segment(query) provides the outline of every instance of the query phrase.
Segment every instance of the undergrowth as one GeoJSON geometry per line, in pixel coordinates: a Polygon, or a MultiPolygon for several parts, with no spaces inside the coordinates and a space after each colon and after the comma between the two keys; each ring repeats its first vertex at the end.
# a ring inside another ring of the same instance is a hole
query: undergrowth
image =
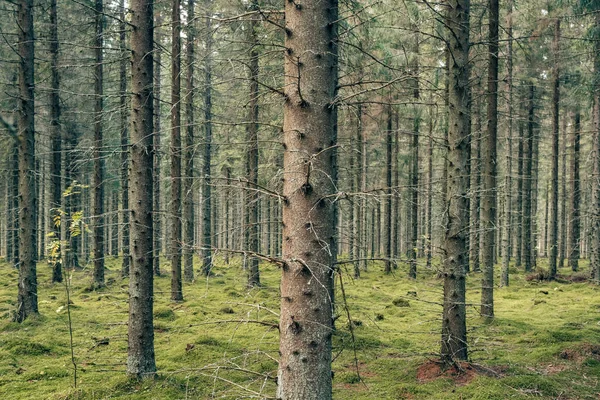
{"type": "MultiPolygon", "coordinates": [[[[184,285],[184,303],[170,302],[168,273],[155,279],[155,344],[159,377],[153,381],[136,382],[125,375],[127,348],[127,281],[120,278],[120,259],[107,259],[107,288],[90,292],[91,269],[72,273],[71,292],[75,358],[78,366],[78,387],[73,388],[73,369],[71,365],[64,285],[50,283],[50,268],[42,262],[38,267],[40,317],[16,325],[8,318],[15,305],[18,272],[4,262],[0,264],[0,387],[1,399],[153,399],[268,398],[274,396],[277,371],[278,333],[276,328],[279,296],[279,272],[276,267],[261,264],[261,288],[247,290],[240,260],[233,260],[230,265],[218,264],[209,279],[200,278],[184,285]]],[[[526,275],[511,267],[511,287],[496,289],[496,320],[485,324],[478,314],[480,276],[472,273],[468,280],[468,329],[472,370],[468,379],[457,380],[449,373],[434,379],[423,379],[419,374],[428,363],[434,363],[439,349],[442,288],[436,272],[420,266],[418,280],[406,279],[407,266],[402,265],[389,276],[383,274],[381,265],[373,262],[359,280],[342,270],[348,310],[352,320],[350,327],[345,308],[340,308],[334,338],[334,399],[599,399],[600,392],[600,288],[578,279],[554,281],[526,280],[526,275]]],[[[569,270],[560,270],[562,278],[570,276],[569,270]]]]}

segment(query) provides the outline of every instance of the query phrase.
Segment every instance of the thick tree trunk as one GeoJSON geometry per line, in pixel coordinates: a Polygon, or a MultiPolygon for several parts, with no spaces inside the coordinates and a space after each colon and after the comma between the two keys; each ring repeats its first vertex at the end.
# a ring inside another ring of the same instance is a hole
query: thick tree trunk
{"type": "MultiPolygon", "coordinates": [[[[246,165],[247,169],[246,174],[248,181],[245,201],[247,226],[245,230],[247,248],[251,253],[247,267],[248,279],[247,285],[250,287],[260,286],[259,261],[257,257],[252,256],[252,253],[259,253],[259,199],[257,187],[258,183],[258,123],[259,111],[258,100],[259,92],[258,83],[259,65],[258,50],[257,21],[253,19],[250,23],[248,34],[248,40],[250,48],[249,73],[249,107],[248,122],[246,130],[248,145],[246,165]]],[[[258,10],[258,4],[256,0],[252,0],[249,10],[254,11],[258,10]]]]}
{"type": "Polygon", "coordinates": [[[59,94],[60,86],[60,80],[58,59],[59,53],[58,31],[57,0],[51,0],[50,7],[50,38],[51,72],[50,111],[51,147],[50,182],[50,218],[52,225],[52,239],[57,247],[56,251],[57,257],[51,260],[52,270],[52,282],[57,283],[63,281],[62,270],[62,261],[60,255],[62,250],[60,249],[61,237],[60,224],[56,223],[58,218],[61,218],[62,190],[61,180],[62,166],[62,136],[60,119],[61,115],[60,98],[59,94]]]}
{"type": "Polygon", "coordinates": [[[103,86],[103,45],[104,9],[103,0],[95,0],[95,98],[94,121],[94,137],[92,155],[94,162],[94,171],[92,183],[93,191],[93,217],[92,221],[93,225],[92,229],[93,233],[93,263],[94,267],[93,280],[93,286],[97,288],[103,287],[105,283],[104,272],[105,244],[104,242],[105,238],[104,230],[105,226],[104,205],[104,172],[105,168],[103,154],[103,106],[104,101],[103,86]]]}
{"type": "Polygon", "coordinates": [[[579,171],[580,163],[581,116],[579,110],[577,110],[574,117],[574,128],[571,137],[572,156],[570,161],[570,194],[569,198],[571,214],[570,216],[568,248],[567,252],[568,256],[568,264],[574,272],[578,270],[578,265],[580,254],[580,204],[581,200],[580,185],[580,175],[579,171]]]}
{"type": "Polygon", "coordinates": [[[591,184],[592,192],[590,206],[590,221],[591,225],[590,229],[591,233],[590,238],[590,264],[592,272],[591,278],[596,284],[600,284],[600,39],[600,12],[596,12],[594,32],[595,32],[594,53],[594,70],[593,91],[594,101],[593,118],[594,124],[593,129],[592,158],[591,156],[592,165],[591,184]]]}
{"type": "Polygon", "coordinates": [[[33,13],[33,0],[21,0],[18,4],[18,19],[19,89],[18,112],[18,129],[19,191],[19,271],[17,309],[14,317],[17,322],[21,322],[28,318],[38,314],[37,278],[36,268],[37,248],[36,240],[37,208],[37,199],[35,193],[35,138],[34,115],[34,36],[33,13]]]}
{"type": "Polygon", "coordinates": [[[121,148],[121,191],[122,227],[121,236],[122,258],[121,277],[128,277],[131,263],[130,246],[130,234],[129,185],[129,143],[127,97],[127,55],[126,32],[125,9],[125,0],[120,0],[119,7],[119,44],[121,55],[119,66],[120,129],[121,134],[120,138],[121,148]]]}
{"type": "Polygon", "coordinates": [[[333,327],[333,281],[335,259],[335,206],[330,196],[334,193],[335,171],[335,99],[337,76],[337,31],[338,9],[336,0],[306,0],[299,9],[293,2],[287,2],[285,7],[287,32],[285,42],[286,49],[285,76],[286,100],[284,106],[284,158],[283,261],[281,288],[280,339],[280,358],[277,397],[281,399],[327,400],[332,398],[331,343],[333,327]]]}
{"type": "Polygon", "coordinates": [[[497,209],[497,190],[496,186],[497,176],[497,136],[498,114],[497,108],[498,100],[498,48],[499,0],[489,0],[489,34],[487,96],[487,133],[483,139],[483,157],[482,164],[483,184],[481,218],[483,234],[482,256],[483,268],[481,302],[481,313],[483,317],[489,319],[494,317],[494,263],[496,243],[497,209]]]}
{"type": "Polygon", "coordinates": [[[449,3],[446,18],[446,25],[450,32],[447,37],[450,55],[448,95],[449,115],[446,198],[447,219],[445,223],[444,253],[444,298],[442,322],[441,355],[444,362],[449,365],[457,360],[466,360],[468,356],[467,344],[465,299],[466,291],[465,278],[467,257],[466,236],[469,227],[465,225],[468,211],[467,206],[468,177],[467,168],[469,152],[468,145],[469,119],[468,115],[469,71],[468,61],[469,47],[469,22],[470,0],[457,0],[449,3]]]}
{"type": "Polygon", "coordinates": [[[185,148],[184,154],[185,160],[185,179],[183,183],[183,194],[184,198],[183,219],[184,227],[183,248],[184,278],[186,282],[190,282],[194,280],[193,256],[195,216],[194,203],[194,133],[194,110],[195,88],[194,73],[195,65],[195,51],[194,46],[196,38],[195,23],[195,0],[188,0],[187,7],[186,53],[186,125],[185,148]]]}
{"type": "Polygon", "coordinates": [[[169,216],[171,228],[170,233],[169,249],[171,266],[171,301],[183,301],[182,282],[182,267],[181,263],[182,251],[181,246],[182,240],[181,203],[181,106],[181,33],[180,0],[172,0],[171,76],[171,141],[170,145],[171,171],[171,194],[169,216]]]}
{"type": "Polygon", "coordinates": [[[129,285],[129,311],[127,373],[138,378],[153,378],[156,373],[154,346],[153,313],[153,240],[153,201],[153,121],[153,2],[149,0],[134,0],[130,2],[132,31],[131,35],[132,65],[131,161],[130,182],[132,261],[129,285]]]}
{"type": "Polygon", "coordinates": [[[549,278],[554,279],[557,272],[558,238],[558,184],[559,186],[558,175],[559,141],[559,102],[560,98],[559,85],[559,55],[560,19],[556,18],[554,29],[554,37],[552,45],[553,49],[554,60],[552,72],[552,150],[551,173],[550,211],[549,252],[549,278]]]}

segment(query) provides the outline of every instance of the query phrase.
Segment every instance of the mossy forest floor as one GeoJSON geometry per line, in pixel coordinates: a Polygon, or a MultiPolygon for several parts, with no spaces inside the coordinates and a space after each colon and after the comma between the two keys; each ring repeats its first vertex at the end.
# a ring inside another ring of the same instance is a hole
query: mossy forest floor
{"type": "MultiPolygon", "coordinates": [[[[127,349],[127,281],[119,278],[120,260],[111,258],[107,263],[107,288],[90,292],[91,270],[87,269],[71,273],[71,309],[75,360],[78,376],[74,387],[64,285],[50,283],[49,267],[43,262],[38,265],[40,318],[20,324],[10,322],[9,315],[15,306],[18,272],[3,262],[0,269],[0,399],[225,399],[268,398],[274,396],[277,365],[278,333],[276,328],[279,303],[279,272],[275,266],[261,265],[263,288],[247,290],[245,286],[245,275],[236,259],[228,267],[221,262],[214,268],[215,276],[184,285],[184,303],[170,302],[168,264],[163,262],[164,275],[155,279],[155,337],[158,380],[139,382],[128,379],[125,373],[127,349]]],[[[441,371],[435,361],[439,350],[441,306],[441,283],[435,271],[420,267],[417,281],[406,279],[407,266],[401,265],[392,276],[385,276],[380,265],[371,263],[360,279],[354,281],[347,272],[343,274],[346,302],[351,317],[354,336],[353,341],[345,308],[340,303],[334,345],[334,399],[600,399],[600,288],[587,282],[547,282],[527,281],[523,273],[512,268],[510,288],[497,288],[495,295],[496,319],[487,325],[478,314],[480,274],[472,273],[468,279],[468,329],[471,363],[462,365],[462,371],[441,371]]],[[[338,301],[343,302],[338,280],[338,301]]],[[[561,275],[569,276],[571,272],[564,268],[561,275]]],[[[589,272],[585,262],[581,274],[589,272]]]]}

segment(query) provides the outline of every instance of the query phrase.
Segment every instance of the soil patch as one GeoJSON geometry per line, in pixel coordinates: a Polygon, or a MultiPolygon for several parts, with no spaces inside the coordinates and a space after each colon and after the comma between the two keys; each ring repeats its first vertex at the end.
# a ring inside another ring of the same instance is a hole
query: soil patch
{"type": "Polygon", "coordinates": [[[417,369],[417,380],[420,382],[429,382],[439,378],[450,378],[459,386],[467,385],[478,376],[484,376],[499,377],[503,376],[507,368],[501,367],[488,368],[480,365],[466,362],[461,362],[447,368],[441,361],[435,360],[428,360],[417,369]]]}

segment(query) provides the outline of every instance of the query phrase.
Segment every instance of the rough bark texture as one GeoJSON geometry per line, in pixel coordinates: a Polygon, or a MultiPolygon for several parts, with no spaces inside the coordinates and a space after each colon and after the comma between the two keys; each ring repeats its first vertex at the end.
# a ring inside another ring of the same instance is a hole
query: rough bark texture
{"type": "Polygon", "coordinates": [[[160,254],[162,249],[161,242],[163,229],[161,203],[161,184],[160,180],[161,172],[161,161],[162,157],[161,148],[161,86],[161,62],[162,48],[161,44],[162,38],[160,27],[162,24],[162,18],[159,13],[156,17],[156,22],[157,28],[154,33],[154,40],[158,45],[154,50],[154,88],[153,92],[154,98],[154,122],[153,143],[154,149],[153,166],[154,170],[153,193],[154,208],[153,221],[153,271],[156,276],[161,276],[160,261],[160,254]]]}
{"type": "Polygon", "coordinates": [[[129,276],[129,271],[131,262],[130,247],[130,228],[129,223],[130,217],[129,202],[129,134],[127,125],[128,121],[127,98],[127,78],[126,37],[125,4],[124,0],[120,0],[119,7],[119,16],[120,20],[119,25],[119,43],[121,54],[121,58],[119,66],[120,123],[121,137],[121,198],[122,220],[121,246],[122,248],[122,262],[121,273],[122,277],[129,276]]]}
{"type": "Polygon", "coordinates": [[[36,272],[37,244],[36,246],[37,202],[35,191],[35,139],[34,116],[34,37],[33,14],[33,0],[21,0],[18,4],[18,37],[19,71],[18,130],[17,134],[19,170],[18,180],[19,184],[18,204],[19,210],[19,270],[17,306],[15,320],[20,323],[27,318],[38,314],[37,277],[36,272]]]}
{"type": "Polygon", "coordinates": [[[483,232],[482,257],[483,265],[481,303],[481,315],[488,319],[494,317],[494,260],[497,219],[497,207],[496,203],[497,197],[496,179],[497,175],[497,159],[498,93],[498,46],[499,4],[498,0],[489,0],[489,34],[487,96],[487,133],[483,139],[482,150],[482,164],[483,186],[481,205],[481,221],[483,232]]]}
{"type": "Polygon", "coordinates": [[[552,45],[553,49],[554,61],[552,71],[552,150],[551,173],[550,207],[549,254],[549,278],[553,280],[556,275],[557,271],[558,241],[558,184],[559,186],[558,173],[559,143],[559,103],[560,99],[559,84],[559,69],[558,60],[560,29],[560,19],[556,19],[554,29],[554,37],[552,45]]]}
{"type": "MultiPolygon", "coordinates": [[[[418,216],[419,210],[418,206],[419,194],[419,153],[420,119],[418,107],[416,105],[413,111],[415,115],[413,121],[413,128],[411,140],[411,163],[412,161],[410,186],[411,194],[411,210],[412,222],[410,235],[409,264],[409,278],[416,279],[417,273],[417,251],[418,231],[419,221],[418,216]]],[[[420,97],[419,82],[419,35],[417,34],[415,40],[415,59],[413,67],[414,80],[413,97],[415,102],[419,102],[420,97]]],[[[415,31],[418,31],[415,26],[415,31]]]]}
{"type": "MultiPolygon", "coordinates": [[[[385,139],[386,149],[386,164],[385,168],[386,186],[386,193],[384,207],[385,205],[385,217],[384,253],[385,263],[384,272],[389,275],[392,271],[392,246],[391,248],[392,231],[392,151],[393,145],[392,140],[393,136],[392,127],[392,107],[388,105],[387,114],[387,126],[385,139]]],[[[412,264],[411,265],[409,275],[411,277],[412,269],[412,264]]],[[[416,278],[416,263],[415,265],[414,273],[416,278]]]]}
{"type": "Polygon", "coordinates": [[[154,151],[152,142],[153,132],[153,2],[149,0],[134,0],[130,2],[132,31],[131,35],[132,69],[131,159],[130,182],[132,255],[131,274],[129,284],[129,310],[127,373],[138,378],[155,377],[156,369],[154,347],[153,312],[153,229],[153,155],[154,151]]]}
{"type": "Polygon", "coordinates": [[[523,194],[522,231],[522,255],[525,271],[530,272],[533,266],[532,253],[532,216],[531,212],[532,206],[532,173],[534,138],[534,105],[535,87],[530,85],[527,128],[527,134],[523,139],[523,181],[522,190],[523,194]]]}
{"type": "Polygon", "coordinates": [[[481,272],[480,250],[481,236],[480,232],[481,226],[480,213],[481,215],[481,156],[482,122],[481,102],[480,101],[481,96],[477,95],[475,103],[475,110],[476,114],[475,121],[475,128],[471,135],[470,191],[471,193],[469,205],[470,211],[470,217],[469,221],[470,229],[470,237],[468,243],[469,252],[470,252],[469,262],[472,267],[471,270],[475,272],[481,272]]]}
{"type": "Polygon", "coordinates": [[[281,399],[326,400],[332,398],[331,341],[333,326],[333,283],[335,255],[335,211],[331,196],[334,192],[335,166],[335,118],[334,101],[337,78],[337,29],[338,9],[336,0],[307,0],[298,8],[294,2],[286,2],[285,77],[286,99],[284,107],[284,178],[283,239],[282,256],[285,263],[282,269],[280,328],[280,358],[277,397],[281,399]]]}
{"type": "Polygon", "coordinates": [[[171,300],[178,301],[183,301],[182,282],[182,267],[181,262],[182,252],[181,245],[182,241],[181,204],[181,103],[180,95],[181,91],[181,32],[180,9],[180,0],[172,0],[171,81],[171,141],[170,145],[171,177],[170,222],[171,227],[170,232],[169,248],[171,267],[171,300]]]}
{"type": "Polygon", "coordinates": [[[469,22],[470,0],[457,0],[448,2],[446,25],[450,31],[447,38],[450,53],[448,94],[449,110],[447,173],[446,203],[447,215],[443,248],[444,254],[444,298],[442,322],[441,355],[444,362],[448,364],[460,360],[466,360],[468,355],[467,345],[465,298],[465,275],[467,258],[466,237],[469,228],[465,224],[468,211],[466,202],[468,183],[467,165],[468,161],[468,100],[469,84],[468,80],[469,22]]]}
{"type": "MultiPolygon", "coordinates": [[[[60,87],[59,62],[58,22],[57,13],[57,0],[51,0],[50,7],[50,38],[51,72],[50,111],[51,145],[50,176],[50,220],[52,224],[52,228],[53,240],[60,244],[61,236],[60,229],[60,225],[55,223],[55,219],[60,218],[60,213],[62,197],[61,172],[62,172],[62,138],[60,116],[61,118],[61,110],[59,93],[60,87]]],[[[52,282],[62,282],[62,260],[58,256],[52,264],[52,282]]],[[[60,254],[60,248],[57,253],[60,254]]]]}
{"type": "MultiPolygon", "coordinates": [[[[248,181],[247,189],[245,193],[246,197],[246,245],[248,250],[252,253],[259,253],[259,199],[257,187],[258,183],[258,120],[259,114],[258,97],[259,93],[258,88],[259,61],[258,54],[258,49],[257,22],[254,18],[250,23],[248,34],[248,39],[250,47],[249,71],[249,78],[250,84],[249,88],[248,119],[246,130],[248,145],[246,165],[247,169],[246,173],[248,181]]],[[[248,275],[248,287],[260,286],[259,262],[258,258],[250,255],[248,261],[247,269],[248,275]]],[[[252,1],[250,5],[250,10],[255,12],[258,8],[258,2],[252,1]]]]}
{"type": "Polygon", "coordinates": [[[94,161],[94,170],[92,183],[93,191],[93,263],[94,267],[93,282],[94,287],[104,287],[104,266],[105,246],[104,242],[105,236],[104,231],[105,227],[104,204],[104,174],[105,166],[102,152],[103,148],[103,74],[103,28],[104,24],[103,5],[103,0],[96,0],[95,3],[95,74],[95,98],[94,121],[94,136],[92,153],[92,157],[94,161]]]}
{"type": "Polygon", "coordinates": [[[204,104],[205,111],[204,120],[204,126],[205,130],[202,175],[202,239],[201,243],[202,249],[202,270],[204,275],[208,276],[212,267],[212,254],[211,249],[212,245],[211,226],[211,158],[212,132],[212,63],[211,56],[213,40],[211,18],[206,16],[206,30],[207,34],[206,41],[205,73],[204,104]]]}
{"type": "Polygon", "coordinates": [[[581,114],[577,111],[574,117],[574,128],[571,137],[571,141],[572,153],[570,167],[570,194],[569,198],[571,214],[570,216],[568,248],[567,252],[568,256],[568,263],[573,271],[577,271],[580,254],[580,205],[581,199],[579,166],[580,168],[580,150],[581,128],[581,114]]]}
{"type": "Polygon", "coordinates": [[[194,44],[196,39],[195,20],[195,0],[188,0],[187,9],[186,52],[186,125],[185,148],[184,154],[185,160],[185,179],[183,183],[184,208],[183,213],[184,232],[183,245],[184,278],[186,282],[191,282],[194,278],[193,261],[194,229],[195,223],[194,200],[194,112],[195,86],[194,73],[195,53],[194,44]]]}

